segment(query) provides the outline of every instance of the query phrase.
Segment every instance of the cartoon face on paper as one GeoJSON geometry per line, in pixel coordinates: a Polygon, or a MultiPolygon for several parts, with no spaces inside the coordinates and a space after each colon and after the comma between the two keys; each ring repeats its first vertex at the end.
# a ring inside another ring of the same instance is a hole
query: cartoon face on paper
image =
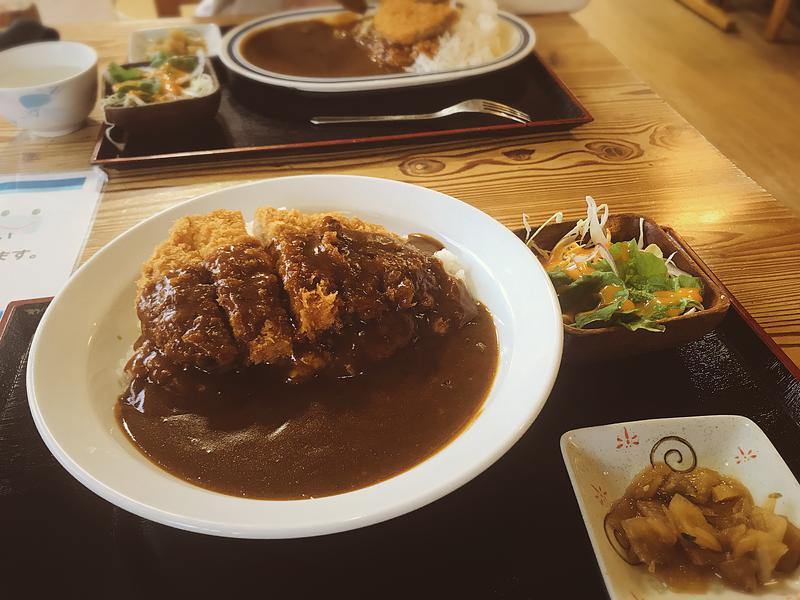
{"type": "Polygon", "coordinates": [[[6,208],[0,210],[0,240],[12,238],[18,235],[33,233],[37,230],[42,219],[42,210],[39,208],[34,208],[30,210],[18,210],[6,208]]]}

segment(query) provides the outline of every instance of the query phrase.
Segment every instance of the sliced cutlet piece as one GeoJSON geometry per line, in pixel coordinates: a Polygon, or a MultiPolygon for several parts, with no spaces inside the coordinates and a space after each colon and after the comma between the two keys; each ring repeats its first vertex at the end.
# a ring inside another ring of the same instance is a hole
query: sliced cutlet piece
{"type": "Polygon", "coordinates": [[[142,290],[146,285],[164,277],[169,272],[201,263],[202,257],[194,245],[190,217],[184,217],[175,222],[170,231],[167,240],[158,245],[149,259],[142,265],[140,277],[137,283],[137,291],[141,294],[142,290]]]}
{"type": "Polygon", "coordinates": [[[248,362],[252,364],[273,363],[285,361],[291,358],[294,329],[284,305],[280,281],[275,270],[274,262],[258,241],[252,238],[234,244],[218,248],[207,257],[206,264],[210,270],[217,292],[217,301],[224,309],[236,339],[247,347],[248,362]]]}
{"type": "Polygon", "coordinates": [[[317,334],[333,327],[355,321],[371,321],[391,311],[410,310],[421,316],[429,316],[432,329],[438,333],[444,333],[452,323],[459,326],[475,316],[476,309],[462,283],[447,274],[440,261],[408,244],[406,240],[378,225],[332,213],[305,214],[294,210],[260,208],[255,213],[254,234],[278,254],[278,270],[284,280],[288,276],[294,280],[285,283],[292,308],[302,321],[307,313],[318,314],[313,309],[323,302],[309,303],[307,297],[328,299],[325,327],[317,327],[317,334]],[[297,284],[301,291],[292,298],[292,289],[297,284]],[[327,297],[319,293],[322,286],[327,297]],[[298,237],[301,243],[292,243],[298,237]]]}
{"type": "Polygon", "coordinates": [[[233,337],[226,317],[216,300],[216,290],[209,271],[203,263],[203,251],[224,238],[230,239],[231,214],[220,214],[216,211],[210,215],[182,217],[174,224],[170,231],[168,239],[158,246],[149,260],[144,263],[138,284],[137,311],[144,336],[170,361],[182,367],[195,367],[208,371],[232,366],[240,360],[240,349],[233,337]]]}
{"type": "Polygon", "coordinates": [[[341,329],[353,314],[362,319],[371,319],[384,311],[381,294],[382,285],[378,274],[364,272],[357,287],[353,275],[353,269],[361,269],[339,238],[343,228],[368,234],[373,234],[390,243],[402,244],[404,240],[380,226],[334,213],[304,213],[294,210],[263,207],[256,210],[254,221],[254,233],[274,257],[300,335],[312,340],[329,331],[341,329]]]}
{"type": "Polygon", "coordinates": [[[236,243],[250,238],[246,231],[241,213],[237,211],[217,210],[205,215],[193,215],[180,218],[173,225],[166,240],[156,247],[152,255],[142,266],[140,278],[136,286],[140,290],[147,283],[161,277],[174,270],[201,263],[206,256],[219,247],[236,243]]]}
{"type": "Polygon", "coordinates": [[[375,11],[373,23],[376,32],[390,43],[409,46],[421,41],[435,38],[447,31],[459,16],[459,10],[451,6],[450,2],[431,1],[427,0],[382,0],[375,11]]]}
{"type": "Polygon", "coordinates": [[[291,341],[294,333],[292,325],[284,307],[282,294],[274,263],[258,242],[247,232],[242,212],[219,209],[204,215],[188,217],[188,234],[191,244],[210,273],[211,280],[216,290],[216,300],[224,311],[235,339],[246,348],[247,362],[254,364],[269,363],[290,359],[292,352],[291,341]]]}
{"type": "Polygon", "coordinates": [[[142,286],[138,297],[137,310],[144,336],[153,342],[168,360],[183,367],[195,367],[207,371],[215,370],[233,365],[239,360],[240,350],[232,335],[226,318],[216,300],[216,289],[212,283],[209,271],[201,263],[174,269],[142,286]]]}
{"type": "Polygon", "coordinates": [[[257,209],[254,220],[254,234],[266,247],[275,262],[299,335],[313,340],[323,333],[340,326],[338,294],[332,266],[328,260],[317,252],[321,237],[320,232],[307,221],[307,216],[295,211],[283,211],[268,207],[257,209]]]}

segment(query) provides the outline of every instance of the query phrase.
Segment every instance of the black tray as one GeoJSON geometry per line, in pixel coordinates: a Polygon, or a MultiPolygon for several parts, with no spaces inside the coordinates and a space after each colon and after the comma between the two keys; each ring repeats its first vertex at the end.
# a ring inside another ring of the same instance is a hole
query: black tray
{"type": "Polygon", "coordinates": [[[292,598],[540,598],[589,599],[605,597],[605,588],[559,451],[559,436],[571,428],[648,418],[711,414],[740,414],[750,417],[763,428],[796,475],[800,474],[800,383],[796,367],[783,355],[774,355],[760,329],[736,302],[719,328],[696,342],[675,349],[590,367],[563,366],[553,391],[539,418],[512,450],[480,476],[443,499],[407,515],[360,530],[317,538],[265,541],[214,538],[173,529],[136,517],[95,496],[64,471],[46,450],[30,417],[25,390],[26,350],[47,302],[12,305],[4,316],[7,326],[0,342],[0,583],[5,597],[40,598],[46,593],[85,598],[237,597],[292,598]]]}
{"type": "MultiPolygon", "coordinates": [[[[125,150],[121,153],[105,137],[105,124],[100,130],[92,157],[92,164],[115,168],[144,166],[156,162],[175,162],[232,157],[261,153],[307,152],[345,146],[380,145],[424,139],[459,138],[489,135],[516,135],[540,131],[567,129],[592,121],[592,117],[555,74],[534,53],[516,65],[498,72],[455,82],[391,90],[348,94],[310,93],[252,83],[242,78],[232,79],[219,61],[214,61],[222,86],[222,97],[219,113],[213,121],[198,124],[190,131],[179,134],[139,137],[134,133],[127,134],[125,150]],[[521,124],[483,114],[459,114],[436,120],[396,123],[329,125],[311,125],[309,118],[316,115],[342,115],[401,114],[431,112],[469,98],[483,98],[502,102],[528,113],[533,119],[532,123],[521,124]]],[[[114,130],[115,139],[122,137],[114,130]]]]}

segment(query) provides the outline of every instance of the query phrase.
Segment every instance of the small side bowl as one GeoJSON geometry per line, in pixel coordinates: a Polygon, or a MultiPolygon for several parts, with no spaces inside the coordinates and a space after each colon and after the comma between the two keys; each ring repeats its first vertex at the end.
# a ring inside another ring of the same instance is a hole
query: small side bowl
{"type": "MultiPolygon", "coordinates": [[[[639,238],[639,220],[643,218],[644,244],[656,243],[666,256],[678,251],[673,260],[679,268],[701,279],[704,286],[703,311],[662,320],[665,328],[664,332],[654,332],[643,330],[631,331],[621,326],[580,329],[564,324],[564,362],[582,364],[615,359],[675,347],[700,338],[718,326],[730,307],[730,301],[722,289],[690,257],[676,237],[650,219],[631,214],[610,215],[607,226],[614,241],[625,241],[639,238]]],[[[576,225],[575,220],[545,226],[536,238],[537,245],[546,250],[551,250],[560,239],[576,225]]],[[[517,235],[524,240],[524,231],[517,231],[517,235]]]]}
{"type": "MultiPolygon", "coordinates": [[[[105,107],[105,117],[107,122],[129,132],[135,131],[137,135],[159,134],[168,131],[187,129],[200,121],[212,119],[218,111],[221,98],[221,88],[215,71],[209,60],[204,60],[204,72],[211,77],[214,87],[210,94],[196,98],[189,98],[130,107],[105,107]]],[[[112,93],[110,84],[104,78],[103,93],[104,97],[112,93]]],[[[123,64],[124,68],[148,66],[147,62],[123,64]]]]}
{"type": "MultiPolygon", "coordinates": [[[[723,415],[646,420],[579,429],[566,432],[561,438],[561,450],[590,539],[611,600],[629,600],[633,598],[651,598],[683,600],[693,596],[662,589],[658,581],[648,573],[646,567],[630,565],[619,556],[606,535],[604,520],[613,502],[621,496],[633,477],[650,464],[650,451],[655,449],[653,460],[670,464],[683,470],[696,458],[696,466],[710,468],[735,477],[749,488],[756,503],[761,505],[772,491],[782,493],[776,512],[785,515],[795,524],[800,523],[800,485],[783,459],[763,431],[751,420],[743,416],[723,415]],[[681,440],[663,440],[669,436],[678,436],[681,440]],[[679,453],[666,455],[673,450],[679,453]]],[[[756,597],[762,600],[796,598],[800,590],[800,568],[778,585],[769,586],[756,596],[720,586],[709,590],[708,596],[718,600],[737,600],[756,597]]]]}
{"type": "Polygon", "coordinates": [[[39,84],[15,87],[5,87],[0,82],[0,114],[21,129],[26,129],[41,137],[54,137],[63,135],[79,129],[93,109],[97,99],[97,52],[92,48],[82,43],[61,41],[47,41],[14,47],[0,52],[0,74],[7,77],[13,70],[23,66],[28,69],[49,69],[55,66],[67,68],[72,72],[65,77],[53,72],[51,80],[39,84]]]}
{"type": "Polygon", "coordinates": [[[147,29],[135,31],[129,36],[128,55],[128,61],[132,63],[146,61],[148,60],[148,50],[156,43],[166,38],[172,30],[179,29],[196,35],[202,38],[206,45],[206,56],[216,56],[220,53],[222,35],[219,26],[215,24],[194,24],[184,26],[147,29]]]}

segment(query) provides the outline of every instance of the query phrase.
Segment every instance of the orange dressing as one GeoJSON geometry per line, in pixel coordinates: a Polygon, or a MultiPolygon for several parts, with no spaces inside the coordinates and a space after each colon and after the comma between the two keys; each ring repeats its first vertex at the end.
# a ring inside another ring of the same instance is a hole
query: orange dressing
{"type": "Polygon", "coordinates": [[[158,97],[171,96],[177,97],[183,95],[183,88],[178,82],[172,69],[168,70],[164,69],[158,71],[154,74],[160,79],[161,85],[159,92],[157,95],[158,97]]]}
{"type": "MultiPolygon", "coordinates": [[[[654,299],[648,302],[644,307],[644,314],[652,313],[658,306],[677,304],[683,299],[688,299],[702,304],[702,296],[698,288],[683,287],[675,291],[658,291],[653,293],[654,299]]],[[[679,307],[675,307],[667,310],[666,317],[673,317],[678,316],[683,313],[679,307]]]]}
{"type": "Polygon", "coordinates": [[[683,287],[675,291],[658,291],[653,293],[654,297],[664,304],[669,304],[676,303],[685,298],[700,303],[702,302],[702,297],[699,289],[692,287],[683,287]]]}
{"type": "Polygon", "coordinates": [[[594,269],[586,262],[582,262],[578,263],[571,263],[561,268],[572,280],[576,280],[581,276],[590,274],[594,269]]]}
{"type": "MultiPolygon", "coordinates": [[[[600,291],[600,307],[609,305],[614,302],[616,294],[623,290],[623,287],[615,284],[610,284],[603,287],[600,291]]],[[[636,309],[637,307],[631,300],[625,299],[619,308],[623,311],[630,311],[636,309]]]]}
{"type": "Polygon", "coordinates": [[[557,268],[561,268],[572,280],[577,280],[580,276],[591,274],[594,270],[589,261],[585,260],[575,262],[576,257],[585,259],[594,253],[594,249],[586,249],[582,248],[575,243],[571,243],[559,248],[555,248],[548,261],[545,267],[547,271],[551,271],[557,268]]]}
{"type": "Polygon", "coordinates": [[[606,305],[611,304],[614,300],[614,296],[622,290],[622,286],[617,285],[613,284],[610,284],[603,287],[600,291],[601,305],[606,305]]]}

